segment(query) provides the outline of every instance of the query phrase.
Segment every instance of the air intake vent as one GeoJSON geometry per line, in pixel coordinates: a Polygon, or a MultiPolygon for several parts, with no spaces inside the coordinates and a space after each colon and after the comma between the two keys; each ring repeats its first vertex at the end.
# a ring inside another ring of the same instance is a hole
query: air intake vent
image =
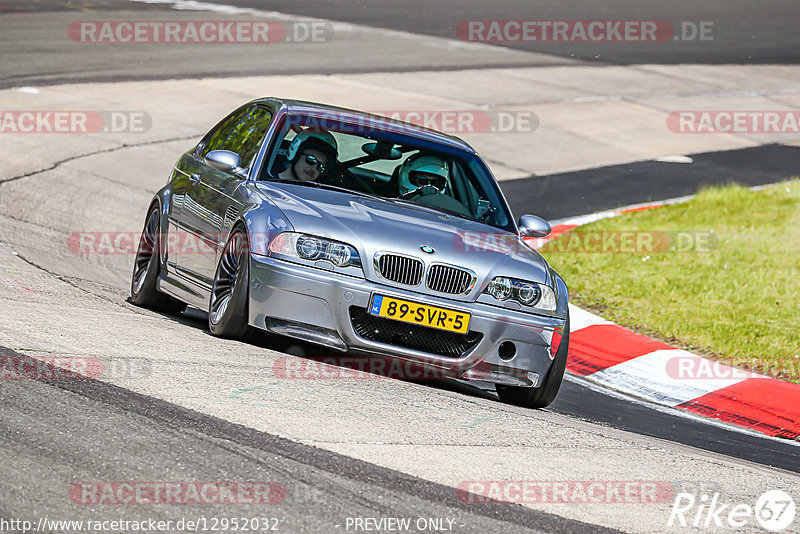
{"type": "Polygon", "coordinates": [[[238,210],[235,204],[231,204],[227,209],[225,213],[224,220],[224,226],[231,225],[234,220],[235,220],[238,213],[238,210]]]}
{"type": "Polygon", "coordinates": [[[470,271],[455,267],[443,265],[433,265],[430,269],[427,278],[427,287],[434,291],[451,294],[462,294],[473,288],[476,276],[470,271]]]}
{"type": "Polygon", "coordinates": [[[422,261],[411,257],[392,254],[379,254],[375,257],[375,265],[377,273],[382,277],[387,280],[399,283],[404,285],[415,286],[421,282],[424,271],[424,266],[422,261]]]}
{"type": "Polygon", "coordinates": [[[370,315],[366,309],[358,307],[350,307],[350,315],[353,328],[357,335],[365,339],[373,341],[452,358],[460,358],[483,338],[483,333],[471,331],[466,334],[460,334],[402,322],[370,315]]]}

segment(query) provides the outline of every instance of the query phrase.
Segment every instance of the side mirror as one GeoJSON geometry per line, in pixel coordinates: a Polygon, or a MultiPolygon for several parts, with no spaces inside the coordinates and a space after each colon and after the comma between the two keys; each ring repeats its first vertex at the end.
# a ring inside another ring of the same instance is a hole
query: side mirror
{"type": "Polygon", "coordinates": [[[231,151],[223,150],[215,150],[208,153],[204,159],[207,165],[213,168],[223,172],[233,173],[239,175],[244,169],[241,168],[241,157],[237,154],[231,151]]]}
{"type": "Polygon", "coordinates": [[[518,225],[519,227],[521,237],[531,237],[544,238],[551,234],[551,227],[549,223],[542,218],[532,215],[524,215],[520,217],[518,225]]]}

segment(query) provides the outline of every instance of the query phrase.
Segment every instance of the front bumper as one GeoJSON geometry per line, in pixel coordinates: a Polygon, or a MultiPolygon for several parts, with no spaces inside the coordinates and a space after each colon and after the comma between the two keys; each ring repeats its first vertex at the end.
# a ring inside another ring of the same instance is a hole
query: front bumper
{"type": "Polygon", "coordinates": [[[314,342],[339,350],[383,355],[433,366],[456,378],[473,379],[522,386],[538,386],[549,369],[559,343],[563,330],[566,319],[537,315],[474,302],[463,302],[406,290],[326,270],[259,255],[250,255],[250,286],[249,323],[257,328],[314,342]],[[350,307],[368,308],[373,293],[471,313],[470,331],[480,332],[482,336],[479,342],[455,358],[382,342],[372,341],[357,334],[351,320],[350,307]],[[509,343],[514,345],[513,355],[509,357],[509,343]]]}

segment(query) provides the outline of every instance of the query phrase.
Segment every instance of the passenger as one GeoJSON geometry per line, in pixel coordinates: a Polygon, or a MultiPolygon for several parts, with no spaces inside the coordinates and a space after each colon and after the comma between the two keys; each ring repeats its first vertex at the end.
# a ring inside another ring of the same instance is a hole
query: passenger
{"type": "Polygon", "coordinates": [[[287,160],[290,165],[277,176],[281,179],[307,181],[314,181],[329,168],[336,163],[338,148],[335,138],[328,131],[317,131],[311,132],[306,131],[298,133],[293,139],[288,149],[287,160]]]}

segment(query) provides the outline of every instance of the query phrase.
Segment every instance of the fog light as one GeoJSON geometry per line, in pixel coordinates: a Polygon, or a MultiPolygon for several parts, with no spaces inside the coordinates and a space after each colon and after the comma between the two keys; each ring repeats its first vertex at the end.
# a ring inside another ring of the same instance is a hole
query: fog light
{"type": "Polygon", "coordinates": [[[498,355],[502,360],[507,361],[513,359],[516,353],[516,347],[514,343],[509,341],[504,341],[498,348],[498,355]]]}

